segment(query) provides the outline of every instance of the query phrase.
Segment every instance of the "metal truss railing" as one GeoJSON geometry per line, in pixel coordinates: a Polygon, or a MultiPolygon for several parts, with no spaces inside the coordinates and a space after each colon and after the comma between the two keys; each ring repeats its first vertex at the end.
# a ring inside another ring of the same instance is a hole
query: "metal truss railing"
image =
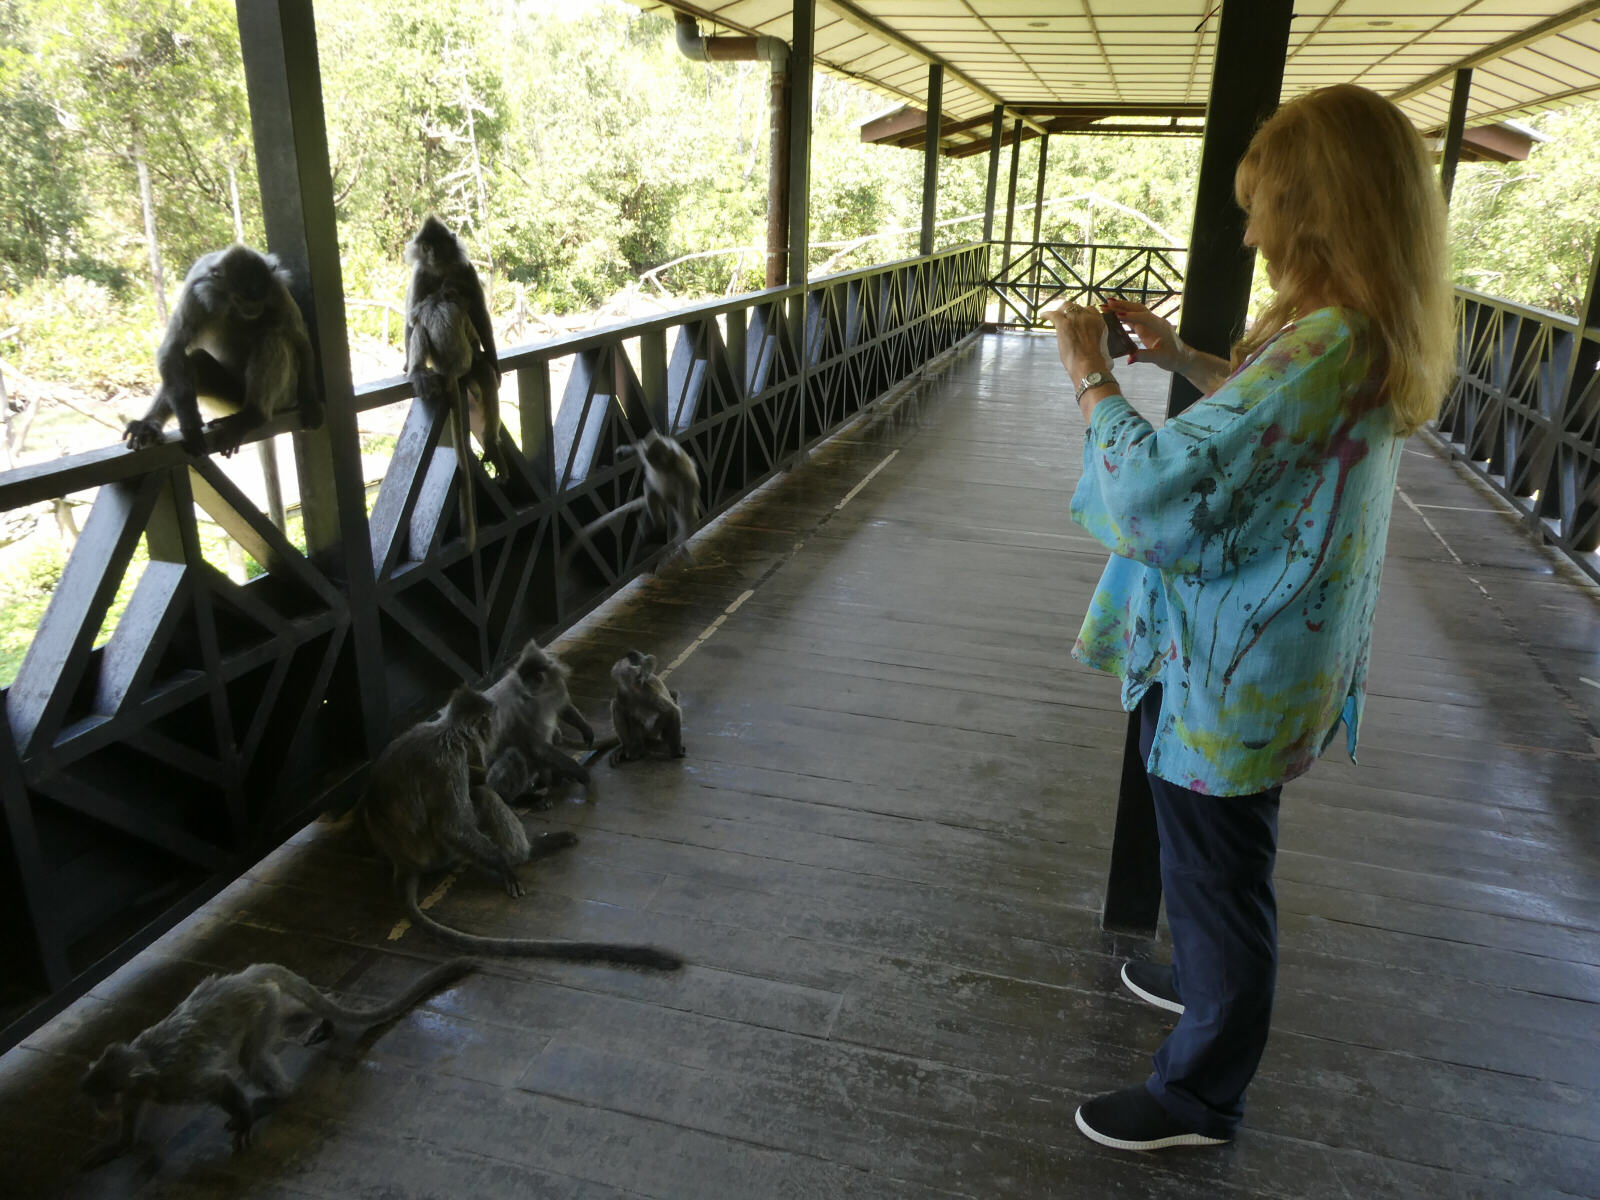
{"type": "MultiPolygon", "coordinates": [[[[680,311],[667,316],[521,348],[501,356],[521,410],[492,453],[496,471],[473,465],[478,534],[470,551],[460,533],[460,482],[446,414],[412,401],[367,522],[370,547],[308,558],[209,458],[191,459],[174,440],[134,453],[119,445],[0,475],[0,513],[73,494],[93,494],[92,509],[5,704],[9,733],[0,742],[0,1046],[9,1045],[194,908],[317,812],[351,801],[366,761],[362,717],[375,695],[392,731],[439,704],[459,681],[484,682],[531,635],[551,637],[612,593],[660,554],[627,519],[600,536],[562,572],[558,567],[571,532],[640,493],[641,466],[618,450],[653,428],[676,436],[698,460],[707,513],[718,514],[924,364],[981,328],[989,249],[980,244],[680,311]],[[205,558],[197,509],[223,528],[266,572],[240,584],[205,558]],[[142,541],[149,556],[113,629],[102,628],[142,541]]],[[[353,445],[355,413],[411,399],[403,378],[366,386],[328,415],[353,445]]]]}
{"type": "Polygon", "coordinates": [[[1429,428],[1439,443],[1520,511],[1533,531],[1568,554],[1590,576],[1600,580],[1600,387],[1600,329],[1581,330],[1573,319],[1463,289],[1456,289],[1457,378],[1438,418],[1429,428]]]}
{"type": "Polygon", "coordinates": [[[1046,242],[1015,244],[1002,249],[1000,267],[989,282],[991,322],[1005,328],[1042,328],[1048,326],[1044,311],[1066,301],[1091,304],[1110,296],[1142,302],[1158,313],[1171,316],[1180,303],[1187,252],[1184,248],[1046,242]]]}

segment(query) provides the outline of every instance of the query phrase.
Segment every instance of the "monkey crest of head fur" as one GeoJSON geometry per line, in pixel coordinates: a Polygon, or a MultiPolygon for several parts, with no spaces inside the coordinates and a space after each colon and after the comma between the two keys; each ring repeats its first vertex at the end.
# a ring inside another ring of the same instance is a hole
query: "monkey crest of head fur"
{"type": "Polygon", "coordinates": [[[277,285],[288,287],[291,277],[274,256],[263,254],[243,244],[235,244],[221,252],[209,269],[194,282],[201,298],[211,307],[220,308],[231,305],[241,318],[254,319],[262,314],[277,285]]]}
{"type": "Polygon", "coordinates": [[[414,265],[419,263],[430,267],[467,261],[467,255],[459,237],[435,216],[429,214],[417,232],[407,243],[403,253],[404,261],[414,265]]]}
{"type": "Polygon", "coordinates": [[[517,673],[529,687],[535,688],[548,681],[564,683],[570,677],[571,669],[564,661],[530,641],[520,654],[515,667],[517,673]]]}

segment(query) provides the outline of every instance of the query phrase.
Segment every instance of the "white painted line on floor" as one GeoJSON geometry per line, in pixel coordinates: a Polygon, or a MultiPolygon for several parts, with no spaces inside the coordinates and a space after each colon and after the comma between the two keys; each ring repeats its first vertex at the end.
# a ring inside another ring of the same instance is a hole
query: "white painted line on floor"
{"type": "MultiPolygon", "coordinates": [[[[447,874],[435,888],[419,904],[419,908],[425,911],[437,904],[448,892],[459,876],[459,872],[452,872],[447,874]]],[[[410,918],[402,918],[392,928],[387,937],[388,941],[396,941],[403,937],[411,926],[410,918]]]]}
{"type": "Polygon", "coordinates": [[[731,615],[749,599],[754,595],[754,589],[747,589],[728,606],[724,611],[726,615],[731,615]]]}
{"type": "Polygon", "coordinates": [[[858,484],[853,487],[835,507],[835,511],[840,511],[858,495],[871,481],[878,474],[898,455],[898,450],[892,451],[863,478],[858,484]]]}
{"type": "Polygon", "coordinates": [[[1578,678],[1580,682],[1588,685],[1597,689],[1600,689],[1600,682],[1580,675],[1578,678]]]}
{"type": "MultiPolygon", "coordinates": [[[[1397,487],[1396,492],[1401,499],[1413,512],[1446,551],[1455,564],[1464,568],[1465,564],[1463,560],[1422,510],[1403,489],[1397,487]]],[[[1479,580],[1469,574],[1468,578],[1487,599],[1490,595],[1479,580]]]]}

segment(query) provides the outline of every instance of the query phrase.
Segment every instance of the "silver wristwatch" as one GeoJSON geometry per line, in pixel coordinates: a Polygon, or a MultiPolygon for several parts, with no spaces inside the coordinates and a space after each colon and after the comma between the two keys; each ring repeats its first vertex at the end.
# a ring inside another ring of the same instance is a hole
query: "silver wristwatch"
{"type": "Polygon", "coordinates": [[[1090,388],[1115,382],[1114,378],[1110,373],[1102,371],[1093,371],[1085,377],[1076,394],[1076,399],[1081,402],[1082,395],[1090,388]]]}

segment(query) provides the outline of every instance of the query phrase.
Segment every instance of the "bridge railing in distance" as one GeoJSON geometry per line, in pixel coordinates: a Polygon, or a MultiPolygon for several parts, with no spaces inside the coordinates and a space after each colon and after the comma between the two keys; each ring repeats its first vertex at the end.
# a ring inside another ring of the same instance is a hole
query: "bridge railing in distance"
{"type": "MultiPolygon", "coordinates": [[[[71,495],[90,498],[89,513],[5,701],[8,737],[0,737],[0,986],[0,1049],[10,1045],[166,930],[319,812],[353,802],[366,768],[358,709],[378,694],[392,733],[440,705],[457,683],[485,683],[531,635],[548,640],[651,564],[663,550],[641,538],[636,514],[614,523],[559,569],[572,533],[641,493],[641,464],[621,449],[653,429],[676,437],[700,465],[706,514],[720,513],[918,369],[982,328],[989,250],[977,243],[512,350],[502,355],[504,434],[470,473],[478,531],[470,550],[462,533],[461,486],[448,411],[412,399],[404,378],[377,382],[330,408],[330,421],[388,405],[406,405],[398,437],[363,439],[361,474],[382,481],[367,493],[370,550],[309,557],[223,470],[219,459],[188,457],[174,436],[139,452],[115,445],[0,475],[0,513],[71,495]],[[350,561],[371,572],[376,605],[350,603],[350,561]],[[228,553],[254,559],[256,575],[229,569],[228,553]],[[356,655],[357,640],[382,652],[356,655]]],[[[284,418],[259,436],[292,428],[284,418]]]]}
{"type": "Polygon", "coordinates": [[[986,322],[1002,328],[1028,329],[1049,327],[1043,313],[1065,301],[1091,305],[1109,296],[1141,302],[1168,319],[1177,311],[1181,297],[1187,252],[1184,248],[1059,242],[994,244],[995,273],[989,284],[986,322]]]}
{"type": "Polygon", "coordinates": [[[1468,467],[1522,514],[1531,531],[1565,552],[1583,571],[1600,581],[1600,415],[1600,329],[1580,329],[1576,320],[1458,287],[1455,312],[1457,377],[1438,419],[1427,428],[1441,447],[1468,467]]]}

